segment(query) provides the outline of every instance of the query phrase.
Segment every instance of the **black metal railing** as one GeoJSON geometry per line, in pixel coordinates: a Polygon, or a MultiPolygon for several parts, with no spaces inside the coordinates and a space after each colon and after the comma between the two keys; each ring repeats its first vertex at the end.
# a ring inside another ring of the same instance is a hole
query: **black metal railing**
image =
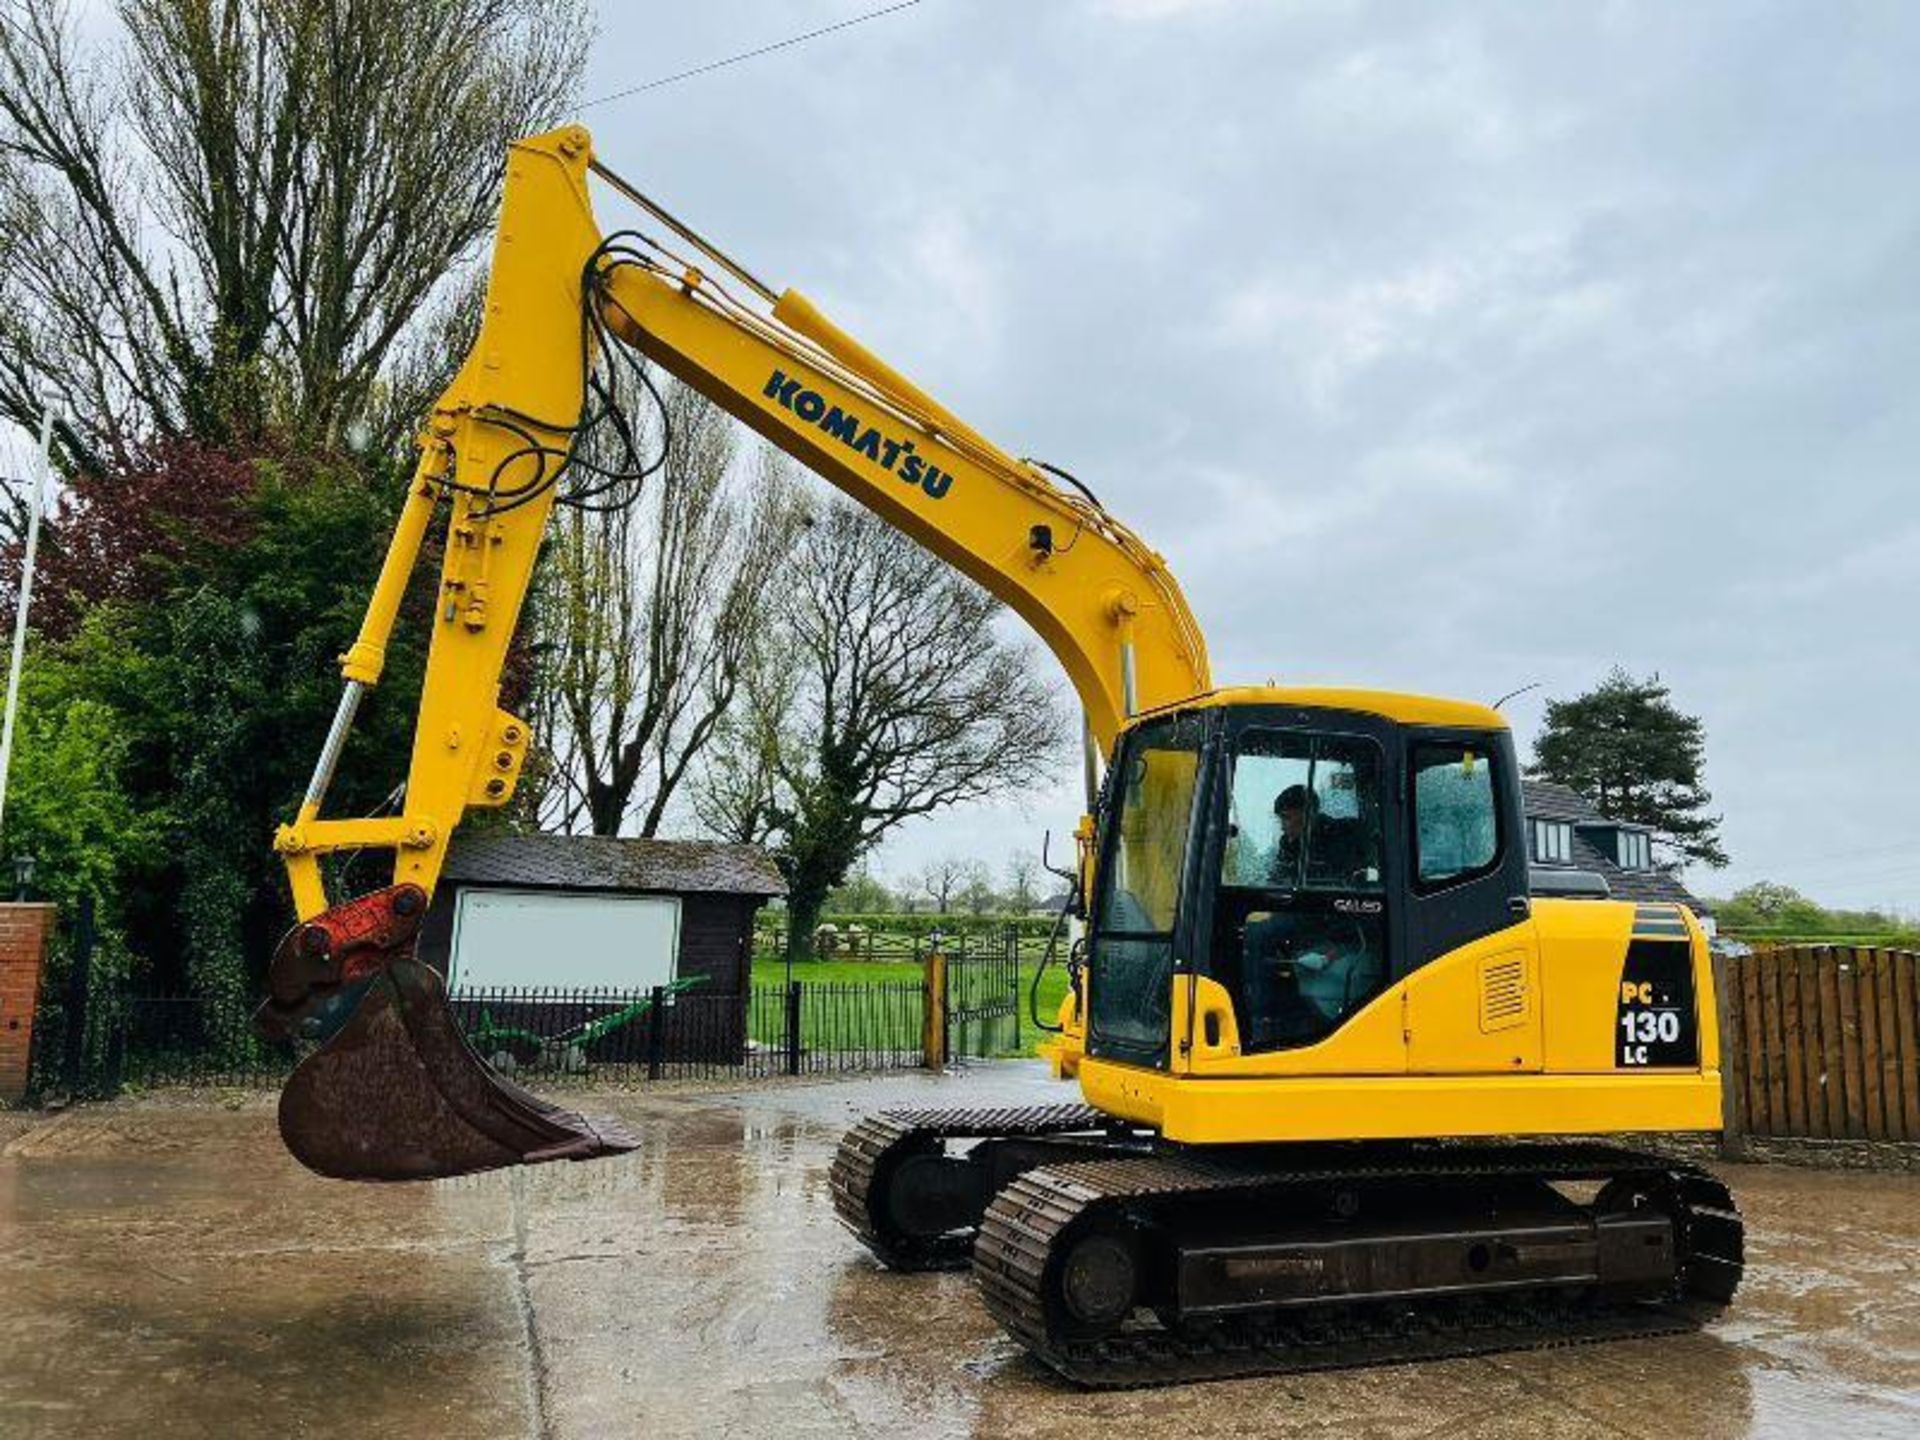
{"type": "Polygon", "coordinates": [[[51,1013],[43,1009],[36,1021],[31,1091],[39,1096],[68,1095],[77,1098],[105,1098],[126,1090],[165,1086],[260,1087],[280,1084],[298,1058],[290,1047],[272,1045],[256,1036],[251,1028],[252,1003],[241,999],[142,994],[97,987],[81,1007],[70,1003],[51,1013]]]}
{"type": "MultiPolygon", "coordinates": [[[[926,996],[920,976],[877,982],[801,981],[753,985],[744,991],[710,992],[701,987],[640,990],[519,988],[458,991],[449,1007],[475,1050],[499,1070],[547,1085],[572,1081],[620,1084],[664,1079],[753,1077],[875,1071],[921,1064],[926,996]]],[[[259,1087],[279,1085],[300,1057],[293,1047],[271,1045],[252,1034],[250,1001],[111,992],[93,994],[83,1009],[68,1005],[44,1010],[34,1038],[33,1092],[41,1096],[105,1097],[127,1090],[164,1086],[259,1087]]]]}
{"type": "Polygon", "coordinates": [[[805,982],[754,985],[742,992],[492,990],[463,992],[451,1003],[474,1049],[503,1072],[534,1075],[549,1081],[577,1078],[610,1083],[676,1078],[716,1078],[870,1071],[920,1064],[925,993],[919,979],[892,982],[805,982]]]}

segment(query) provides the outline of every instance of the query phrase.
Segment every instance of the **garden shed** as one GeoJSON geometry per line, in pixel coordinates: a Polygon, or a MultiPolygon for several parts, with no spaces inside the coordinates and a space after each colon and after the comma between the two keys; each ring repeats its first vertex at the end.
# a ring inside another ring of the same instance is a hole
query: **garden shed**
{"type": "Polygon", "coordinates": [[[785,894],[784,883],[765,849],[743,844],[540,834],[481,833],[454,840],[419,940],[418,955],[446,975],[454,992],[511,987],[637,991],[699,977],[702,994],[744,994],[749,984],[754,914],[768,899],[785,894]]]}
{"type": "Polygon", "coordinates": [[[417,954],[448,978],[455,1014],[471,1040],[499,1066],[511,1055],[522,1064],[672,1063],[741,1064],[747,1054],[754,913],[786,887],[766,851],[752,845],[542,834],[482,834],[455,839],[421,932],[417,954]],[[516,1045],[526,1053],[492,1051],[516,1045]]]}

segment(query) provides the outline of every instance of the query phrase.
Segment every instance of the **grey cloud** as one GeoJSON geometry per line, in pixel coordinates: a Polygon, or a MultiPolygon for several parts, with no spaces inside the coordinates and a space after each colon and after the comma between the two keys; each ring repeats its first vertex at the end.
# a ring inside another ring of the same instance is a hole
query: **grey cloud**
{"type": "MultiPolygon", "coordinates": [[[[1222,679],[1333,678],[1488,697],[1534,679],[1567,695],[1615,663],[1661,672],[1710,725],[1709,771],[1736,866],[1709,888],[1780,877],[1840,903],[1920,900],[1919,781],[1907,733],[1920,699],[1912,633],[1920,602],[1920,509],[1911,498],[1920,333],[1918,13],[1895,5],[1289,6],[1138,0],[1047,6],[931,0],[913,11],[716,75],[588,112],[604,156],[775,279],[796,285],[992,436],[1075,469],[1170,558],[1207,630],[1222,679]]],[[[765,40],[763,12],[713,6],[674,20],[608,7],[590,94],[765,40]]],[[[1072,820],[1073,781],[1067,773],[1031,817],[986,811],[931,824],[894,847],[895,868],[953,847],[994,855],[1072,820]]],[[[845,17],[847,6],[809,3],[780,12],[792,29],[845,17]]],[[[1523,737],[1539,717],[1538,695],[1514,706],[1523,737]]]]}

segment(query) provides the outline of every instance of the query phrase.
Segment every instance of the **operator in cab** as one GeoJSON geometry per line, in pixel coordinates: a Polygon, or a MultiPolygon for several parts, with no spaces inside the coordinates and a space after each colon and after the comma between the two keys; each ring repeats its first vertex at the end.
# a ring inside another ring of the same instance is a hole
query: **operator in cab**
{"type": "Polygon", "coordinates": [[[1309,881],[1329,882],[1352,878],[1367,865],[1366,846],[1357,822],[1322,819],[1317,794],[1303,784],[1287,786],[1276,798],[1273,809],[1280,822],[1280,835],[1275,851],[1272,881],[1283,888],[1297,888],[1309,881]]]}
{"type": "Polygon", "coordinates": [[[1287,787],[1276,798],[1273,810],[1280,821],[1281,831],[1275,854],[1273,880],[1284,885],[1295,880],[1301,873],[1306,851],[1306,839],[1310,821],[1317,813],[1317,799],[1305,785],[1295,784],[1287,787]]]}
{"type": "MultiPolygon", "coordinates": [[[[1253,1038],[1257,1044],[1299,1043],[1323,1034],[1379,987],[1380,961],[1364,928],[1349,920],[1314,913],[1284,913],[1252,916],[1247,931],[1253,1038]]],[[[1271,866],[1271,884],[1280,890],[1331,889],[1372,874],[1370,850],[1357,822],[1323,817],[1316,792],[1307,785],[1291,784],[1277,795],[1273,808],[1280,825],[1271,866]]]]}

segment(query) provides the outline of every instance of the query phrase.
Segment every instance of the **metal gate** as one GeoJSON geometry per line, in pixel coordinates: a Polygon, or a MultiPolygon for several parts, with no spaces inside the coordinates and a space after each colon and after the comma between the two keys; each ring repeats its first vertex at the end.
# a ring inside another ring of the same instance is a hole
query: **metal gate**
{"type": "Polygon", "coordinates": [[[946,966],[946,1054],[951,1057],[992,1058],[1020,1053],[1022,1043],[1019,938],[1016,928],[1009,925],[996,937],[959,946],[958,953],[949,955],[946,966]]]}

